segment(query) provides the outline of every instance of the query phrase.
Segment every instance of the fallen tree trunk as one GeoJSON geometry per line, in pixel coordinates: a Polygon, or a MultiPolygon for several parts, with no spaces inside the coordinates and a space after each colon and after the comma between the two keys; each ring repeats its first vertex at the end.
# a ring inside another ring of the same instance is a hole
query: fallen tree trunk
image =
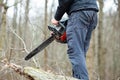
{"type": "Polygon", "coordinates": [[[7,66],[9,67],[7,68],[10,68],[17,72],[18,74],[22,75],[28,79],[31,80],[79,80],[71,77],[70,77],[59,75],[54,74],[47,72],[45,72],[45,71],[41,69],[37,69],[32,67],[24,67],[17,65],[13,63],[10,63],[6,60],[1,61],[7,66]]]}

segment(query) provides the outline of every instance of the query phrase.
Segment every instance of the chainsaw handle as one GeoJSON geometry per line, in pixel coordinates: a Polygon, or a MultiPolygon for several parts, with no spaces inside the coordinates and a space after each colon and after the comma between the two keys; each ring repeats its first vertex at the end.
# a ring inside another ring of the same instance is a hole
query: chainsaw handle
{"type": "Polygon", "coordinates": [[[65,29],[65,25],[61,22],[59,22],[59,25],[58,23],[57,27],[61,27],[65,29]]]}

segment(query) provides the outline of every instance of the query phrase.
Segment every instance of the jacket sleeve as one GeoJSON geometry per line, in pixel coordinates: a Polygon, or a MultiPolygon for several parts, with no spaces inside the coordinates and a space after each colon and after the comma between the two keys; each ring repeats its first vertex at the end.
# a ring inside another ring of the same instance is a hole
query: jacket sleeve
{"type": "Polygon", "coordinates": [[[59,4],[58,8],[57,6],[57,10],[54,17],[54,18],[59,21],[67,10],[69,9],[71,5],[74,0],[58,0],[59,4]]]}

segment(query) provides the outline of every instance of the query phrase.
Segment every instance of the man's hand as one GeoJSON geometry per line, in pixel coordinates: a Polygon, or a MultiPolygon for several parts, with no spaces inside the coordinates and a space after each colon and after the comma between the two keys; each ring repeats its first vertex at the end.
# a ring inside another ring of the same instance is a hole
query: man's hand
{"type": "Polygon", "coordinates": [[[60,22],[55,19],[52,19],[51,22],[52,24],[56,25],[60,24],[58,23],[60,22]]]}

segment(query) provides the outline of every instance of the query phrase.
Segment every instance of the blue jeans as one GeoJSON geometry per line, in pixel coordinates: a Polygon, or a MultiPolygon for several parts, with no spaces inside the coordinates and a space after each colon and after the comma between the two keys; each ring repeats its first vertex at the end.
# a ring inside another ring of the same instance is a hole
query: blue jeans
{"type": "Polygon", "coordinates": [[[68,55],[72,65],[73,77],[83,80],[89,80],[88,73],[86,65],[86,53],[89,47],[89,45],[91,37],[92,32],[95,28],[97,24],[97,12],[93,11],[79,11],[71,13],[71,15],[69,15],[69,18],[66,30],[67,35],[68,49],[68,55]]]}

